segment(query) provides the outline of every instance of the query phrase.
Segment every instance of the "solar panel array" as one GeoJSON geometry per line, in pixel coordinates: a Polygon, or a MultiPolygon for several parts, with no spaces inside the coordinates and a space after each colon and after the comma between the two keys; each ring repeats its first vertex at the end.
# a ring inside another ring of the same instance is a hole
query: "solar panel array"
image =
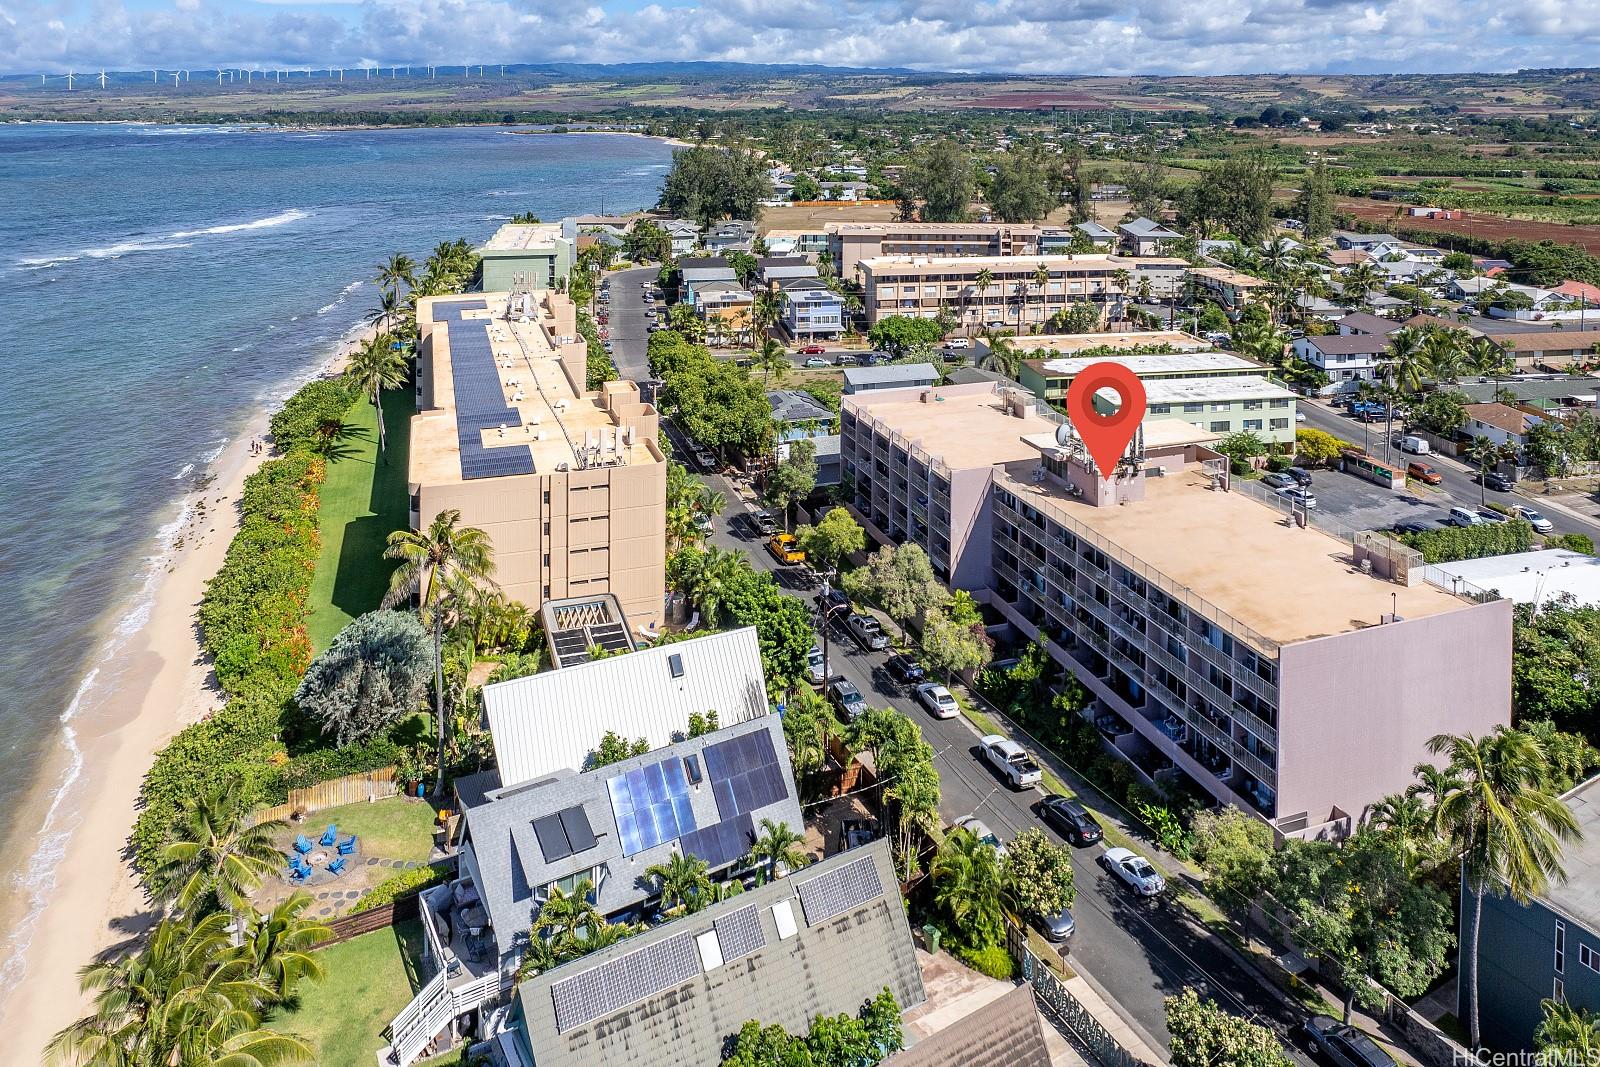
{"type": "Polygon", "coordinates": [[[706,770],[711,779],[721,818],[725,821],[783,800],[788,792],[769,731],[762,729],[705,748],[706,770]]]}
{"type": "Polygon", "coordinates": [[[713,921],[724,963],[731,962],[757,951],[767,943],[756,905],[752,905],[713,921]]]}
{"type": "Polygon", "coordinates": [[[677,985],[702,972],[693,933],[683,933],[665,939],[553,984],[551,993],[558,1033],[564,1033],[677,985]]]}
{"type": "Polygon", "coordinates": [[[755,839],[753,818],[746,813],[729,820],[722,821],[679,838],[679,847],[683,852],[704,860],[712,871],[731,864],[748,854],[755,839]]]}
{"type": "Polygon", "coordinates": [[[482,432],[503,426],[521,428],[521,414],[505,403],[500,371],[494,359],[488,335],[489,319],[463,319],[462,312],[487,309],[484,299],[436,304],[436,316],[449,324],[449,343],[462,477],[467,480],[535,473],[531,450],[523,444],[486,448],[482,442],[482,432]]]}
{"type": "Polygon", "coordinates": [[[622,773],[608,780],[607,785],[620,836],[623,856],[631,856],[660,844],[678,839],[695,831],[697,827],[689,794],[689,787],[681,760],[673,758],[622,773]]]}
{"type": "Polygon", "coordinates": [[[882,895],[883,889],[876,864],[871,856],[866,856],[827,873],[798,883],[797,888],[808,926],[815,926],[847,911],[882,895]]]}
{"type": "Polygon", "coordinates": [[[597,841],[582,807],[571,807],[533,821],[533,827],[546,863],[553,862],[595,847],[597,841]]]}

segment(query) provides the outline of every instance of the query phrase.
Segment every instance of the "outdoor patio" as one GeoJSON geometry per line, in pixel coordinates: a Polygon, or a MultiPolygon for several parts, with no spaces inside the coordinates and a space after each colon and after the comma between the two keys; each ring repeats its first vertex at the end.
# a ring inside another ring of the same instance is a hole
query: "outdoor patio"
{"type": "Polygon", "coordinates": [[[393,875],[428,864],[434,851],[432,831],[433,809],[423,802],[398,797],[372,803],[351,805],[317,812],[273,835],[274,844],[283,857],[282,867],[253,894],[256,907],[267,911],[299,890],[314,899],[308,915],[325,919],[349,913],[361,896],[393,875]],[[338,874],[327,869],[339,857],[338,845],[353,834],[356,839],[353,850],[342,858],[347,862],[338,874]],[[291,878],[290,862],[300,855],[313,870],[306,878],[291,878]],[[295,850],[295,840],[303,834],[313,846],[303,856],[295,850]],[[334,845],[320,843],[329,824],[338,826],[334,845]]]}

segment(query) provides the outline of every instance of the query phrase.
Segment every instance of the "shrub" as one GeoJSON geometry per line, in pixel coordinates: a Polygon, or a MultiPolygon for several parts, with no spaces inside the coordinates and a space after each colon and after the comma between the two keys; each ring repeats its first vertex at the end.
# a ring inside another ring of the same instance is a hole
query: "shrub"
{"type": "Polygon", "coordinates": [[[1589,555],[1595,555],[1595,548],[1593,540],[1587,535],[1571,533],[1546,537],[1543,541],[1546,549],[1565,549],[1589,555]]]}
{"type": "Polygon", "coordinates": [[[1511,522],[1486,524],[1467,527],[1451,527],[1399,535],[1399,541],[1422,552],[1425,563],[1434,563],[1487,557],[1528,551],[1532,547],[1533,529],[1527,522],[1519,520],[1511,522]]]}
{"type": "Polygon", "coordinates": [[[278,449],[285,453],[313,446],[324,436],[328,425],[341,422],[359,396],[359,392],[342,378],[316,380],[299,389],[270,420],[270,430],[278,449]]]}
{"type": "Polygon", "coordinates": [[[997,945],[992,945],[974,949],[964,947],[955,949],[954,953],[963,963],[986,976],[1001,980],[1011,980],[1015,971],[1014,961],[1004,947],[997,945]]]}
{"type": "Polygon", "coordinates": [[[358,912],[388,905],[448,880],[451,875],[448,865],[415,867],[389,877],[359,898],[351,911],[358,912]]]}
{"type": "Polygon", "coordinates": [[[380,609],[357,617],[337,634],[330,647],[312,662],[295,693],[298,705],[342,745],[371,740],[423,703],[433,671],[433,653],[428,633],[415,614],[380,609]]]}

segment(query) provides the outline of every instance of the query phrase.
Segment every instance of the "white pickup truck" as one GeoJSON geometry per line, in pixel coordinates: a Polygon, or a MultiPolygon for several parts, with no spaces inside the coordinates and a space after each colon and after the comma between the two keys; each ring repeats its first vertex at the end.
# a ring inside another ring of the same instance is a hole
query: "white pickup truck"
{"type": "Polygon", "coordinates": [[[1016,742],[999,735],[988,735],[981,739],[980,743],[984,759],[1007,780],[1013,789],[1021,790],[1040,783],[1042,779],[1042,770],[1016,742]]]}

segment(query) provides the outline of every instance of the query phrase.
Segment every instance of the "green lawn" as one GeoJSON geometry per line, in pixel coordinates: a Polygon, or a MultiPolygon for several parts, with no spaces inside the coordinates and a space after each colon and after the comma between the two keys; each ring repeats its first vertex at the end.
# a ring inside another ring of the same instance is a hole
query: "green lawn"
{"type": "Polygon", "coordinates": [[[320,552],[309,596],[308,632],[314,651],[324,650],[341,628],[359,614],[378,608],[394,564],[381,556],[389,532],[408,526],[407,470],[410,420],[415,405],[410,389],[388,390],[383,396],[388,445],[381,462],[378,457],[376,417],[369,399],[358,400],[346,417],[348,435],[340,443],[340,452],[330,463],[320,499],[320,552]]]}
{"type": "Polygon", "coordinates": [[[418,987],[417,963],[420,958],[423,932],[417,919],[366,934],[323,950],[319,955],[327,974],[323,983],[303,983],[293,1009],[282,1011],[267,1024],[273,1028],[297,1035],[314,1046],[316,1063],[325,1067],[370,1067],[385,1043],[381,1032],[410,1000],[418,987]]]}
{"type": "Polygon", "coordinates": [[[435,810],[424,800],[395,797],[369,803],[359,803],[319,810],[306,819],[307,835],[316,836],[330,823],[337,823],[341,835],[353,833],[361,837],[361,854],[399,860],[426,861],[430,856],[435,810]]]}

